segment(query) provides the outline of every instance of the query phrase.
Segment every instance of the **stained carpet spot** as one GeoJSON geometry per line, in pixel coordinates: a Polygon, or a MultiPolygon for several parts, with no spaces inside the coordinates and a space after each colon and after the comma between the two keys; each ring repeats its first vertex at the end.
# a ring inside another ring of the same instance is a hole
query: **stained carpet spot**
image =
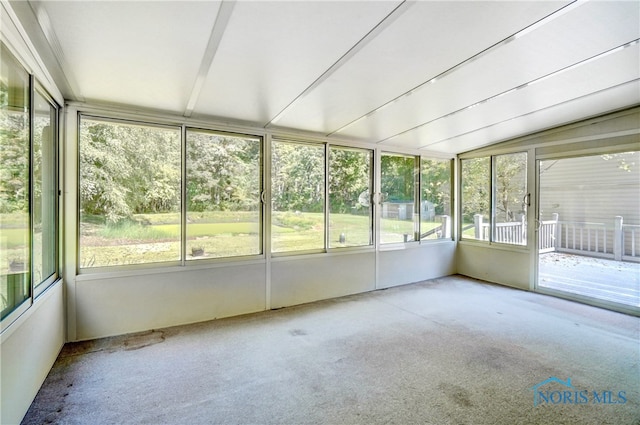
{"type": "Polygon", "coordinates": [[[301,329],[294,329],[289,331],[289,333],[293,336],[298,336],[307,335],[307,332],[301,329]]]}
{"type": "Polygon", "coordinates": [[[456,404],[462,407],[469,407],[473,406],[471,399],[471,393],[466,389],[457,385],[448,383],[440,383],[438,387],[446,396],[456,404]]]}
{"type": "Polygon", "coordinates": [[[140,349],[149,346],[164,342],[165,338],[164,336],[164,332],[155,330],[147,332],[134,335],[126,339],[123,343],[124,349],[128,351],[140,349]]]}
{"type": "Polygon", "coordinates": [[[510,353],[497,347],[478,347],[470,356],[469,364],[480,364],[492,369],[500,370],[513,365],[515,361],[513,354],[510,353]]]}

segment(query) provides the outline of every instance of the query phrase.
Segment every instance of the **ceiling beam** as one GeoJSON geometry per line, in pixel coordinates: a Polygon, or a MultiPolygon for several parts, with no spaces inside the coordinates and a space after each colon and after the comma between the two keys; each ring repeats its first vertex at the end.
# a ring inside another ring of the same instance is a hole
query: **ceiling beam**
{"type": "Polygon", "coordinates": [[[275,125],[292,107],[317,87],[349,60],[371,41],[376,37],[412,6],[416,2],[405,0],[393,10],[362,38],[355,44],[343,55],[325,71],[302,92],[274,117],[263,126],[266,128],[275,125]]]}
{"type": "Polygon", "coordinates": [[[198,74],[196,78],[184,112],[184,117],[190,117],[194,110],[197,102],[201,94],[204,83],[209,73],[213,61],[230,19],[237,0],[226,0],[221,2],[213,28],[201,62],[198,74]]]}

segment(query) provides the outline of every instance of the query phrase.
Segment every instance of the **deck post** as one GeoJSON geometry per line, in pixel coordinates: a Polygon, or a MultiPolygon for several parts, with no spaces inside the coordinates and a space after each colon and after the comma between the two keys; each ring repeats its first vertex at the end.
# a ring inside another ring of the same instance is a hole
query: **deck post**
{"type": "Polygon", "coordinates": [[[451,239],[451,217],[447,215],[443,215],[441,218],[442,223],[441,238],[451,239]]]}
{"type": "Polygon", "coordinates": [[[616,216],[614,223],[614,242],[613,246],[614,260],[618,261],[622,261],[623,251],[623,234],[622,230],[623,218],[622,216],[616,216]]]}
{"type": "Polygon", "coordinates": [[[483,239],[483,232],[482,230],[483,218],[482,214],[477,214],[475,215],[474,216],[475,238],[479,240],[483,239]]]}
{"type": "Polygon", "coordinates": [[[561,230],[559,227],[559,214],[557,213],[552,213],[552,219],[555,223],[552,225],[551,232],[551,237],[552,251],[554,251],[560,248],[561,242],[561,238],[560,234],[561,230]],[[558,241],[560,244],[555,243],[558,241]]]}

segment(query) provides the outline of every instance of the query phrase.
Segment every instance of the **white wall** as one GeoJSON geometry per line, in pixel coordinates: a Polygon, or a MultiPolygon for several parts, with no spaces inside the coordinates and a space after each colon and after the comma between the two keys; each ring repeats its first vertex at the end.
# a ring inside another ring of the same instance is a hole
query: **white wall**
{"type": "Polygon", "coordinates": [[[455,243],[449,240],[423,244],[418,246],[409,246],[405,249],[383,250],[379,252],[377,289],[387,288],[444,276],[456,273],[455,256],[455,243]]]}
{"type": "Polygon", "coordinates": [[[460,242],[457,248],[456,258],[457,272],[463,275],[499,284],[526,290],[530,290],[531,276],[530,252],[526,250],[510,249],[482,244],[460,242]]]}
{"type": "MultiPolygon", "coordinates": [[[[32,299],[28,300],[10,315],[12,321],[6,328],[4,324],[0,337],[0,424],[18,424],[24,416],[57,357],[65,341],[64,285],[62,281],[58,281],[37,297],[31,305],[32,299]]],[[[55,85],[51,76],[36,53],[35,47],[8,2],[1,0],[0,5],[0,38],[16,56],[28,72],[33,75],[60,105],[65,101],[55,85]]]]}
{"type": "Polygon", "coordinates": [[[346,255],[329,255],[285,257],[272,260],[271,269],[271,308],[277,308],[374,290],[375,286],[375,253],[372,251],[363,253],[350,253],[346,255]]]}
{"type": "Polygon", "coordinates": [[[62,282],[58,282],[36,299],[34,304],[4,331],[0,336],[0,424],[19,424],[55,361],[65,341],[64,323],[63,287],[62,282]]]}
{"type": "Polygon", "coordinates": [[[125,272],[97,275],[79,275],[70,285],[68,302],[74,305],[69,309],[72,340],[84,340],[204,321],[295,305],[430,279],[455,273],[455,242],[447,241],[378,252],[371,250],[279,257],[268,259],[195,267],[174,267],[149,271],[125,272]]]}
{"type": "Polygon", "coordinates": [[[179,268],[157,269],[153,272],[130,274],[119,273],[110,275],[77,277],[74,284],[75,326],[75,340],[84,340],[210,320],[265,310],[265,264],[248,264],[203,268],[179,268]]]}

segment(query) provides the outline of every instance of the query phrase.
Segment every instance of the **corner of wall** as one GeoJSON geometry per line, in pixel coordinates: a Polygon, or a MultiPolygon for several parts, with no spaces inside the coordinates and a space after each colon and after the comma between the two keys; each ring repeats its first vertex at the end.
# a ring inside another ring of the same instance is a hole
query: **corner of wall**
{"type": "Polygon", "coordinates": [[[63,289],[62,281],[58,281],[37,298],[32,306],[0,335],[0,350],[2,354],[2,362],[0,362],[0,424],[15,424],[20,423],[38,392],[64,344],[64,312],[63,289]]]}

